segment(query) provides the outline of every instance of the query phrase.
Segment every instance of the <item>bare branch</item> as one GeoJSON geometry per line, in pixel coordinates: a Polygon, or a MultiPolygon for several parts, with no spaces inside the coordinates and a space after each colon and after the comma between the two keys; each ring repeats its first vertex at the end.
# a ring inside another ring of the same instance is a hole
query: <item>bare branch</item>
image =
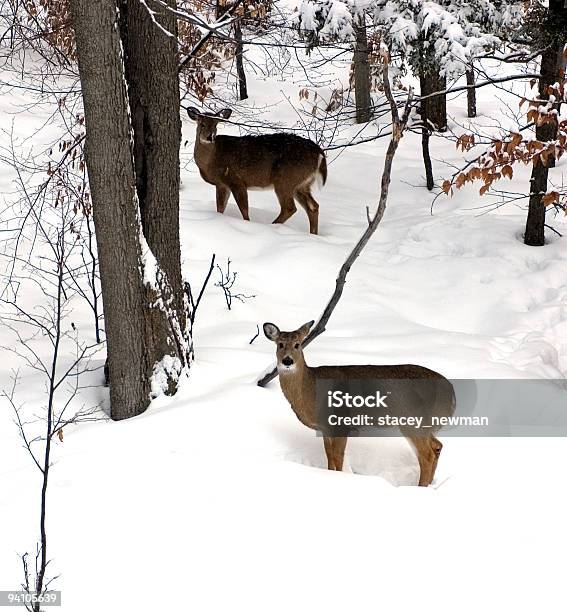
{"type": "MultiPolygon", "coordinates": [[[[407,126],[413,103],[413,89],[409,90],[403,113],[400,120],[397,106],[391,90],[389,78],[388,63],[384,60],[383,71],[384,89],[392,110],[393,129],[384,164],[381,180],[381,188],[379,201],[377,209],[368,226],[354,247],[341,267],[337,276],[335,289],[328,303],[319,319],[303,343],[303,348],[311,343],[315,338],[323,333],[330,318],[342,295],[347,276],[349,271],[376,230],[382,219],[385,212],[391,178],[391,172],[394,158],[400,141],[407,126]]],[[[257,384],[262,387],[266,385],[277,376],[277,369],[275,368],[260,379],[257,384]]]]}

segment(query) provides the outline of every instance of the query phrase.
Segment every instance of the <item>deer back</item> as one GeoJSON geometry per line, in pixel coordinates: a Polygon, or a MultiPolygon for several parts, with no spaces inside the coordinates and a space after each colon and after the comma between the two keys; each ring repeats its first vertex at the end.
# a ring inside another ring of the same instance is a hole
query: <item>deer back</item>
{"type": "Polygon", "coordinates": [[[197,143],[195,153],[196,162],[207,180],[214,183],[229,183],[233,181],[242,182],[246,188],[267,188],[277,185],[288,185],[294,189],[304,183],[309,183],[313,181],[324,156],[323,152],[317,144],[307,139],[292,134],[279,133],[264,135],[239,137],[224,135],[218,135],[213,143],[197,143]]]}

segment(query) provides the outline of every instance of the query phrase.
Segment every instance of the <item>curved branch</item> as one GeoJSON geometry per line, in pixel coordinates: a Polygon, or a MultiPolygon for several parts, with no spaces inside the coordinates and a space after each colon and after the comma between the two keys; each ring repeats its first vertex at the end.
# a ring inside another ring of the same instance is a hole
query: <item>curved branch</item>
{"type": "MultiPolygon", "coordinates": [[[[326,326],[342,295],[348,273],[376,230],[382,219],[385,212],[391,178],[392,164],[400,141],[406,128],[413,102],[413,92],[410,88],[401,119],[390,87],[388,65],[385,61],[382,71],[384,83],[384,88],[392,109],[393,129],[386,155],[381,181],[381,191],[378,206],[373,217],[369,220],[369,224],[341,267],[337,276],[335,289],[321,316],[303,343],[304,348],[326,330],[326,326]]],[[[275,367],[258,381],[258,386],[264,387],[278,375],[275,367]]]]}

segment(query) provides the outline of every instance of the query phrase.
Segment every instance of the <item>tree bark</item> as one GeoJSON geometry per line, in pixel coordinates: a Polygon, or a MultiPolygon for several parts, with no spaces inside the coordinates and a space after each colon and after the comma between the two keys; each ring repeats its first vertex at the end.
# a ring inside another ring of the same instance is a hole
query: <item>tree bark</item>
{"type": "Polygon", "coordinates": [[[355,106],[356,104],[356,124],[365,123],[371,120],[371,112],[370,77],[369,54],[366,26],[363,20],[362,22],[355,26],[356,42],[354,56],[355,106]]]}
{"type": "MultiPolygon", "coordinates": [[[[447,87],[446,82],[446,78],[440,74],[440,68],[435,60],[433,51],[429,49],[422,51],[422,58],[419,71],[421,96],[426,96],[439,91],[444,91],[447,87]]],[[[444,132],[447,127],[447,115],[446,94],[441,94],[421,100],[421,111],[422,119],[428,122],[430,130],[444,132]]]]}
{"type": "Polygon", "coordinates": [[[112,383],[110,390],[112,418],[126,418],[140,413],[148,406],[150,398],[147,356],[144,343],[145,316],[144,311],[145,292],[141,270],[141,249],[138,233],[140,224],[131,146],[126,85],[124,79],[120,41],[116,25],[116,7],[113,1],[72,0],[70,7],[74,25],[87,131],[85,150],[93,208],[93,214],[97,239],[108,352],[108,366],[112,383]]]}
{"type": "MultiPolygon", "coordinates": [[[[153,250],[148,248],[142,234],[142,223],[137,191],[131,118],[115,0],[71,0],[71,11],[76,34],[78,60],[86,122],[85,154],[93,205],[93,214],[98,247],[108,352],[108,365],[112,419],[123,419],[140,414],[148,406],[151,392],[174,392],[181,369],[188,366],[190,346],[187,341],[183,289],[174,293],[173,282],[181,283],[177,210],[178,194],[171,186],[179,184],[179,167],[174,162],[178,155],[179,131],[179,112],[166,117],[167,101],[153,102],[162,112],[163,127],[159,126],[159,137],[155,132],[157,125],[144,116],[144,145],[151,152],[145,157],[144,182],[139,183],[144,191],[147,235],[152,237],[153,250]],[[159,184],[174,202],[154,197],[159,184]],[[157,363],[160,367],[159,389],[151,389],[157,363]],[[154,143],[168,142],[169,149],[154,143]],[[154,263],[152,256],[156,250],[158,255],[154,263]]],[[[172,97],[165,84],[158,97],[166,99],[172,97]]],[[[143,95],[157,96],[157,85],[153,81],[151,90],[143,95]]],[[[163,58],[164,71],[169,61],[163,58]]]]}
{"type": "MultiPolygon", "coordinates": [[[[530,180],[530,194],[528,212],[524,237],[524,244],[531,246],[543,246],[545,241],[544,231],[546,210],[542,200],[547,191],[549,168],[555,165],[555,158],[550,158],[547,166],[540,163],[534,162],[530,180]]],[[[567,33],[563,32],[562,36],[552,35],[551,44],[542,52],[539,85],[539,98],[545,100],[549,98],[547,91],[548,86],[560,81],[564,63],[563,51],[567,38],[567,33]]],[[[565,21],[567,10],[564,0],[549,0],[549,23],[565,21]]],[[[536,138],[541,142],[553,140],[557,137],[557,123],[546,123],[536,126],[536,138]]]]}
{"type": "Polygon", "coordinates": [[[428,190],[432,191],[434,187],[434,181],[432,165],[429,148],[430,132],[426,126],[422,126],[422,153],[424,164],[426,179],[426,185],[428,190]]]}
{"type": "Polygon", "coordinates": [[[422,97],[420,105],[420,112],[422,123],[422,155],[426,178],[427,189],[431,191],[434,187],[434,178],[429,145],[432,131],[445,131],[447,124],[446,101],[446,95],[442,94],[427,98],[423,97],[446,89],[446,78],[441,76],[432,50],[426,50],[426,41],[421,41],[420,50],[421,61],[419,65],[420,93],[422,97]]]}
{"type": "Polygon", "coordinates": [[[475,76],[472,67],[466,71],[466,78],[467,86],[470,86],[467,90],[467,114],[469,118],[473,118],[477,116],[476,99],[476,89],[473,87],[475,83],[475,76]]]}
{"type": "MultiPolygon", "coordinates": [[[[149,246],[165,274],[171,293],[173,314],[180,327],[179,334],[191,347],[180,261],[179,192],[180,185],[179,150],[181,137],[180,100],[178,69],[179,63],[176,38],[177,28],[175,16],[153,0],[147,0],[146,5],[138,0],[120,0],[121,24],[120,30],[125,56],[125,67],[134,136],[134,153],[137,191],[139,199],[143,232],[149,246]],[[154,18],[159,25],[152,20],[149,10],[155,11],[154,18]]],[[[184,361],[183,348],[171,344],[170,321],[155,310],[151,323],[153,329],[148,342],[149,360],[155,364],[168,354],[184,361]]],[[[168,392],[173,393],[176,388],[175,381],[171,379],[168,392]]],[[[167,0],[167,4],[175,10],[176,0],[167,0]]]]}
{"type": "Polygon", "coordinates": [[[234,36],[236,41],[236,48],[235,59],[237,72],[239,92],[239,99],[242,100],[248,99],[246,75],[244,70],[243,57],[243,43],[242,32],[239,19],[237,19],[234,24],[234,36]]]}

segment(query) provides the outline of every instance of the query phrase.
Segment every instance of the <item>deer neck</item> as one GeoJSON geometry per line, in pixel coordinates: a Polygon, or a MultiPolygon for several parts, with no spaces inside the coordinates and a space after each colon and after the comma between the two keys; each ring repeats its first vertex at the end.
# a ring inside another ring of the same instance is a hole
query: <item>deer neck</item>
{"type": "Polygon", "coordinates": [[[205,169],[209,167],[212,161],[215,151],[215,143],[204,140],[206,139],[202,139],[199,127],[197,130],[194,148],[194,159],[200,169],[205,169]]]}
{"type": "Polygon", "coordinates": [[[303,361],[300,363],[296,363],[295,367],[289,370],[278,366],[279,379],[283,394],[289,402],[298,419],[305,425],[312,428],[316,428],[315,387],[316,386],[314,371],[303,361]]]}

